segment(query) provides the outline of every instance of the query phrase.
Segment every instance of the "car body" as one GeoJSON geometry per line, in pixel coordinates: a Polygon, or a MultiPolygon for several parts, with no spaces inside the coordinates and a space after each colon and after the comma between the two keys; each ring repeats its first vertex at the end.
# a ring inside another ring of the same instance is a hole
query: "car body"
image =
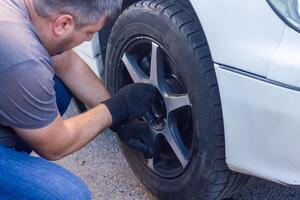
{"type": "Polygon", "coordinates": [[[299,145],[300,116],[297,108],[299,103],[300,59],[297,55],[300,51],[300,34],[284,23],[271,8],[266,1],[246,0],[242,2],[232,1],[221,2],[217,1],[192,1],[206,34],[212,53],[220,89],[224,120],[226,143],[226,157],[230,169],[278,182],[294,185],[300,184],[300,160],[298,159],[299,145]]]}
{"type": "MultiPolygon", "coordinates": [[[[220,93],[224,123],[226,158],[226,162],[231,170],[250,175],[289,185],[300,185],[300,161],[299,157],[300,137],[300,114],[299,110],[300,100],[300,44],[300,33],[285,22],[274,10],[268,1],[262,0],[245,0],[241,1],[235,0],[222,1],[214,0],[190,0],[205,33],[213,61],[220,93]]],[[[94,51],[97,58],[100,71],[103,71],[102,63],[104,59],[106,40],[98,35],[94,38],[94,51]]],[[[110,28],[98,34],[108,36],[110,28]]]]}

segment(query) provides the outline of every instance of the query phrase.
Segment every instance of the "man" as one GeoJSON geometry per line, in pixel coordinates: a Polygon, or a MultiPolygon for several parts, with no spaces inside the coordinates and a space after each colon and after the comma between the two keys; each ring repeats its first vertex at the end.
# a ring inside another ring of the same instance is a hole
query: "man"
{"type": "Polygon", "coordinates": [[[99,132],[109,127],[114,127],[119,133],[123,141],[135,148],[147,153],[147,147],[136,138],[137,131],[132,131],[135,124],[145,130],[145,124],[135,119],[143,116],[156,93],[154,88],[145,84],[130,85],[120,90],[112,99],[104,86],[81,59],[71,49],[84,41],[89,41],[95,32],[99,31],[121,8],[121,0],[0,0],[0,7],[0,105],[0,199],[90,199],[90,193],[82,181],[71,173],[47,160],[57,160],[82,148],[97,136],[99,132]],[[62,119],[61,115],[65,111],[70,99],[64,84],[80,99],[92,109],[87,112],[66,120],[62,119]],[[26,152],[26,146],[38,153],[42,158],[29,156],[26,152]]]}

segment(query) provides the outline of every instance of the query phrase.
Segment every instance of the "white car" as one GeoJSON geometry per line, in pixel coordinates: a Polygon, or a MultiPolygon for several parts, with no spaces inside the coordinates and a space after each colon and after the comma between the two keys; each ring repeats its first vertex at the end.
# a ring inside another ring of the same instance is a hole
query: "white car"
{"type": "Polygon", "coordinates": [[[140,1],[132,0],[124,1],[124,11],[112,24],[100,32],[94,41],[94,52],[98,59],[99,70],[112,94],[125,85],[140,82],[149,83],[155,86],[161,94],[153,104],[150,113],[143,118],[149,125],[155,149],[154,159],[147,159],[141,154],[121,144],[125,155],[133,171],[146,187],[161,199],[184,200],[200,199],[209,200],[229,197],[245,185],[250,175],[293,186],[300,185],[300,11],[300,0],[146,0],[140,1]]]}

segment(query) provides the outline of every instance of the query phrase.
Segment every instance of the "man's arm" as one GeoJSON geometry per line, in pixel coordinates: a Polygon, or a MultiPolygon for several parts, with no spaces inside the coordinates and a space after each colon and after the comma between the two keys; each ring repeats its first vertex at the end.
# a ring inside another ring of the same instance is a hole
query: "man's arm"
{"type": "Polygon", "coordinates": [[[55,72],[72,92],[73,94],[83,102],[90,107],[93,107],[97,105],[101,102],[109,98],[110,96],[103,83],[95,74],[90,68],[80,57],[77,53],[71,50],[63,53],[63,54],[56,56],[52,58],[54,64],[54,68],[55,72]]]}
{"type": "Polygon", "coordinates": [[[111,98],[105,101],[101,104],[86,112],[75,117],[65,120],[62,119],[58,114],[53,122],[43,128],[30,129],[26,128],[19,128],[12,126],[19,136],[25,140],[30,146],[34,150],[43,157],[50,160],[57,160],[73,152],[78,150],[87,144],[98,135],[98,133],[108,127],[117,125],[124,121],[142,117],[149,107],[151,103],[154,100],[157,93],[156,88],[150,85],[142,83],[139,83],[126,86],[120,90],[111,98]]]}
{"type": "Polygon", "coordinates": [[[57,160],[78,150],[83,147],[96,137],[99,133],[110,126],[112,122],[112,117],[108,109],[104,104],[100,104],[87,112],[66,120],[63,120],[59,114],[53,122],[47,126],[43,128],[37,129],[28,129],[14,128],[18,135],[26,141],[30,146],[36,152],[43,157],[49,160],[57,160]]]}

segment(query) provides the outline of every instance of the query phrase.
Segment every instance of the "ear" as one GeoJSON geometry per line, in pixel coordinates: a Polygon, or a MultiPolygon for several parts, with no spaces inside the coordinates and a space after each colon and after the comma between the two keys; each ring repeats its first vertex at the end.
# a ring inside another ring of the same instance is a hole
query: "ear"
{"type": "Polygon", "coordinates": [[[73,16],[66,14],[62,14],[64,15],[59,15],[55,20],[53,25],[53,31],[54,35],[58,36],[62,36],[62,35],[71,33],[75,28],[75,21],[73,16]]]}

